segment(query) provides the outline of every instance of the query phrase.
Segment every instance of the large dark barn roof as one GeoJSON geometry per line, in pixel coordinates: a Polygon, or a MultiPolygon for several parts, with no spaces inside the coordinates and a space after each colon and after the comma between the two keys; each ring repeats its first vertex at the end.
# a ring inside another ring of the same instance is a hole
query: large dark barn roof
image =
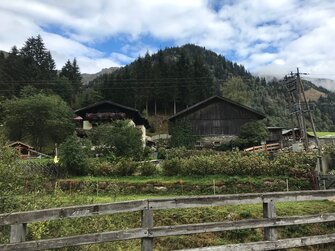
{"type": "Polygon", "coordinates": [[[182,117],[195,111],[208,104],[216,99],[220,101],[226,102],[246,110],[249,112],[254,114],[261,119],[265,118],[266,117],[264,114],[253,109],[244,105],[238,103],[227,98],[220,96],[216,95],[197,103],[183,110],[172,116],[167,120],[172,121],[173,121],[178,118],[182,117]]]}

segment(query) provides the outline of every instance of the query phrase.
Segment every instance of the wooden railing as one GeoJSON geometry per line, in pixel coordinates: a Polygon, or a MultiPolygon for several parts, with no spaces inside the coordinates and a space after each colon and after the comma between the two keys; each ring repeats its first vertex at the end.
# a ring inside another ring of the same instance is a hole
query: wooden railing
{"type": "Polygon", "coordinates": [[[9,213],[0,215],[0,225],[11,225],[10,244],[0,244],[0,251],[17,250],[41,250],[100,243],[123,240],[141,239],[141,250],[154,250],[154,238],[159,237],[224,231],[244,229],[264,228],[264,235],[265,241],[252,243],[246,243],[214,247],[210,250],[266,250],[298,247],[335,242],[335,234],[304,237],[300,238],[277,240],[277,227],[305,224],[331,222],[335,221],[335,213],[330,213],[319,215],[314,215],[283,217],[276,217],[275,202],[323,200],[335,198],[335,190],[324,190],[320,191],[302,191],[248,194],[241,194],[210,196],[184,197],[139,200],[126,202],[87,205],[66,207],[24,212],[9,213]],[[142,211],[142,227],[133,229],[80,235],[49,239],[26,241],[25,239],[27,224],[34,222],[39,222],[62,219],[102,215],[107,215],[124,212],[133,212],[142,211]],[[194,208],[203,207],[248,204],[263,203],[263,218],[242,220],[170,226],[154,226],[153,215],[154,211],[160,209],[194,208]]]}
{"type": "Polygon", "coordinates": [[[249,148],[244,149],[244,151],[249,152],[253,152],[266,151],[270,152],[272,151],[279,150],[281,147],[279,143],[274,143],[272,144],[266,144],[258,146],[254,146],[249,148]]]}

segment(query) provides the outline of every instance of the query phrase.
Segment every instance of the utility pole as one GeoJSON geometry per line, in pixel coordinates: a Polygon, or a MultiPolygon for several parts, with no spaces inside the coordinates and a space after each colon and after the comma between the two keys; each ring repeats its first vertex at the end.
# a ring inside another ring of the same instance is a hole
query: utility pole
{"type": "MultiPolygon", "coordinates": [[[[302,85],[300,77],[299,68],[297,68],[296,79],[297,91],[298,91],[297,95],[298,99],[298,104],[299,118],[301,122],[301,128],[300,128],[302,136],[303,136],[304,146],[305,150],[307,150],[308,146],[308,141],[307,132],[306,123],[304,115],[304,111],[302,105],[301,99],[301,95],[302,91],[304,94],[304,89],[302,85]]],[[[305,103],[307,103],[306,101],[305,99],[305,103]]],[[[305,95],[304,96],[305,98],[305,95]]]]}
{"type": "Polygon", "coordinates": [[[309,103],[306,98],[304,90],[300,76],[299,69],[298,67],[297,69],[297,77],[298,83],[300,86],[301,92],[303,96],[304,101],[306,105],[307,112],[308,112],[312,128],[314,137],[315,137],[316,144],[320,155],[320,143],[318,138],[316,134],[316,130],[314,121],[313,116],[310,109],[309,103]]]}
{"type": "MultiPolygon", "coordinates": [[[[307,75],[307,73],[300,73],[299,69],[298,67],[296,73],[291,72],[289,76],[285,76],[287,81],[286,84],[291,97],[292,102],[294,107],[292,114],[296,114],[296,117],[302,138],[304,142],[304,146],[307,151],[308,145],[308,140],[307,133],[306,122],[304,114],[306,112],[308,113],[312,128],[315,139],[316,146],[320,150],[319,140],[316,135],[315,125],[312,113],[310,109],[309,104],[306,98],[303,85],[301,79],[300,75],[307,75]]],[[[293,130],[294,132],[294,127],[293,130]]]]}
{"type": "MultiPolygon", "coordinates": [[[[296,114],[297,120],[302,137],[304,141],[304,147],[306,151],[308,148],[308,141],[306,125],[304,114],[306,112],[308,113],[310,122],[312,127],[313,133],[315,140],[316,146],[318,150],[318,159],[316,173],[318,175],[322,168],[321,149],[319,140],[316,134],[316,130],[314,121],[312,113],[310,109],[309,102],[307,101],[300,75],[307,75],[307,73],[300,73],[299,69],[298,67],[296,73],[291,72],[290,76],[285,76],[286,84],[292,100],[294,109],[292,115],[296,114]]],[[[293,116],[292,119],[293,121],[293,116]]]]}

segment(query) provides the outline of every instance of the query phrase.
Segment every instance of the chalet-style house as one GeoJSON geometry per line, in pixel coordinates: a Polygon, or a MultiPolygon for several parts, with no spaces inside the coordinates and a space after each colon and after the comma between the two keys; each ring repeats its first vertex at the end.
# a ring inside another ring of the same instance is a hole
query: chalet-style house
{"type": "Polygon", "coordinates": [[[92,129],[92,127],[102,123],[106,123],[111,122],[117,120],[123,120],[128,119],[132,121],[134,125],[142,132],[142,139],[145,144],[146,138],[146,129],[150,128],[149,122],[145,118],[141,116],[138,110],[130,107],[125,106],[109,101],[102,101],[97,103],[96,103],[74,111],[77,116],[74,120],[78,123],[83,131],[92,129]]]}
{"type": "Polygon", "coordinates": [[[239,135],[241,126],[248,122],[260,120],[266,117],[265,115],[253,109],[221,96],[213,96],[211,97],[183,110],[169,118],[169,123],[173,123],[177,121],[186,121],[191,127],[194,135],[200,136],[201,140],[197,142],[198,146],[218,146],[235,138],[239,135]]]}

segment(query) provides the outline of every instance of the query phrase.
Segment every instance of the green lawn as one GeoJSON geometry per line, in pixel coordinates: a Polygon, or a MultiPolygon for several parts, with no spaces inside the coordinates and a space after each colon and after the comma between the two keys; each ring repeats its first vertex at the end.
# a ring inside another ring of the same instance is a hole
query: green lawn
{"type": "MultiPolygon", "coordinates": [[[[335,137],[335,132],[316,132],[317,136],[320,137],[335,137]]],[[[308,132],[309,135],[314,136],[313,132],[308,132]]]]}

